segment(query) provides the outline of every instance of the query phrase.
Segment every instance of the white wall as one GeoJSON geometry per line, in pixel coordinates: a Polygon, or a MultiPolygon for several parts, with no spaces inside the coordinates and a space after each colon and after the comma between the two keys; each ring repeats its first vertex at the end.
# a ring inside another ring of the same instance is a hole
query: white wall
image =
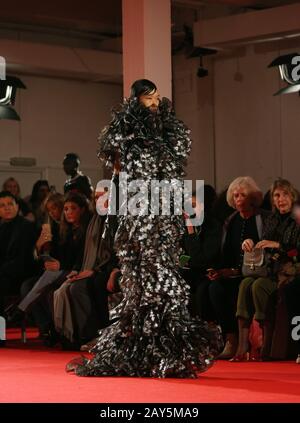
{"type": "Polygon", "coordinates": [[[239,58],[237,63],[237,58],[220,59],[215,61],[215,89],[214,96],[215,110],[216,182],[218,188],[222,188],[238,175],[251,175],[264,190],[268,188],[275,177],[282,175],[281,156],[281,149],[282,135],[280,131],[281,124],[280,105],[281,99],[272,95],[278,90],[278,73],[276,69],[266,68],[278,53],[257,54],[249,48],[244,57],[239,58]],[[243,79],[239,82],[234,79],[234,75],[238,67],[243,79]]]}
{"type": "Polygon", "coordinates": [[[54,78],[20,75],[21,80],[27,85],[27,90],[19,90],[15,108],[21,117],[21,122],[6,120],[0,120],[0,184],[7,176],[15,176],[20,182],[23,196],[29,194],[32,184],[36,179],[36,175],[49,179],[49,183],[55,185],[58,191],[62,191],[63,184],[66,178],[61,165],[65,152],[77,152],[81,158],[81,170],[90,176],[94,184],[98,181],[102,174],[102,167],[96,156],[98,132],[110,121],[110,111],[112,107],[120,102],[122,98],[122,87],[118,85],[54,78]],[[37,161],[37,166],[33,168],[20,168],[9,166],[9,157],[34,157],[37,161]]]}
{"type": "Polygon", "coordinates": [[[219,192],[236,177],[242,175],[252,175],[265,192],[278,175],[288,179],[300,189],[300,178],[298,172],[300,156],[300,100],[298,94],[272,96],[284,85],[280,80],[277,68],[267,68],[271,61],[280,55],[296,51],[300,52],[300,45],[280,50],[276,44],[269,44],[245,47],[238,55],[217,55],[204,58],[204,63],[210,73],[209,77],[197,79],[196,73],[199,62],[179,56],[174,58],[175,105],[179,115],[192,129],[193,149],[188,168],[188,175],[195,179],[204,179],[208,183],[213,183],[219,192]],[[243,79],[237,82],[233,77],[238,69],[243,79]]]}
{"type": "Polygon", "coordinates": [[[174,105],[177,116],[191,129],[192,147],[192,151],[188,161],[187,172],[187,178],[192,179],[204,179],[206,183],[214,184],[215,180],[214,171],[214,144],[213,121],[213,81],[212,72],[208,78],[199,79],[196,75],[199,63],[199,59],[185,59],[183,55],[173,57],[173,85],[174,105]]]}

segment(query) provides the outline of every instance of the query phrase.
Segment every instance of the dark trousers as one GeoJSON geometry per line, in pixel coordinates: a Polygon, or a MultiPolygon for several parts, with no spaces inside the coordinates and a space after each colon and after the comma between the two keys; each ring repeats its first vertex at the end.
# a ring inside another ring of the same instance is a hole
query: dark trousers
{"type": "Polygon", "coordinates": [[[212,303],[210,297],[209,292],[209,288],[212,282],[206,277],[202,277],[199,281],[196,289],[194,295],[193,293],[194,298],[194,302],[197,313],[201,318],[207,321],[213,321],[217,320],[216,314],[212,303]]]}
{"type": "Polygon", "coordinates": [[[106,289],[106,286],[109,275],[105,272],[97,272],[94,276],[71,283],[69,289],[69,294],[76,337],[81,344],[96,337],[98,333],[99,329],[106,327],[109,323],[108,300],[108,293],[106,289]]]}
{"type": "Polygon", "coordinates": [[[224,334],[229,333],[238,333],[237,320],[235,316],[236,312],[239,287],[242,277],[232,278],[224,279],[224,278],[210,282],[208,289],[209,295],[210,300],[213,307],[216,318],[221,327],[224,334]]]}
{"type": "Polygon", "coordinates": [[[215,320],[215,317],[208,293],[208,288],[210,284],[210,280],[206,277],[202,270],[194,268],[192,269],[181,269],[181,274],[190,287],[190,297],[189,310],[193,316],[198,316],[205,320],[212,321],[210,320],[215,320]]]}
{"type": "Polygon", "coordinates": [[[10,296],[18,296],[20,293],[20,286],[22,279],[15,276],[11,276],[3,275],[0,274],[0,316],[2,316],[5,308],[5,297],[10,296]]]}

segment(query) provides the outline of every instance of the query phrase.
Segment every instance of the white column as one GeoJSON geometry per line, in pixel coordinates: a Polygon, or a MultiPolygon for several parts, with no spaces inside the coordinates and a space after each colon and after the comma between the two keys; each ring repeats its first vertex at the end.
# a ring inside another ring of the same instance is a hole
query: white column
{"type": "Polygon", "coordinates": [[[170,0],[123,0],[123,72],[124,96],[128,96],[130,92],[130,86],[135,80],[144,78],[149,79],[156,84],[161,95],[172,99],[172,80],[171,57],[171,4],[170,0]]]}

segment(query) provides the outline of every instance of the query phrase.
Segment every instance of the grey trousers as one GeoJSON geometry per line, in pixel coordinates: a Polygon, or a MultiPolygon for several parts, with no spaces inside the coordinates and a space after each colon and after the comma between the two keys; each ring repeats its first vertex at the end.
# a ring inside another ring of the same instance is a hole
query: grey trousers
{"type": "Polygon", "coordinates": [[[40,298],[44,295],[49,292],[50,287],[53,287],[53,291],[56,285],[64,281],[66,275],[70,272],[64,270],[50,271],[46,270],[43,274],[38,280],[33,287],[18,305],[18,308],[25,312],[29,309],[29,307],[33,304],[40,298]]]}

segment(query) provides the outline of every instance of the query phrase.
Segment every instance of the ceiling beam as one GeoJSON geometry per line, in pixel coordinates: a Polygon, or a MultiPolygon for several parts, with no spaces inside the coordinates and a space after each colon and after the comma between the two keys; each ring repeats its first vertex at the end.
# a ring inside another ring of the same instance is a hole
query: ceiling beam
{"type": "Polygon", "coordinates": [[[293,4],[288,6],[280,7],[234,15],[220,18],[199,21],[194,24],[194,46],[220,47],[224,47],[228,44],[241,44],[246,42],[273,39],[276,37],[281,38],[298,35],[300,36],[300,4],[293,4]]]}
{"type": "Polygon", "coordinates": [[[7,71],[15,71],[19,73],[27,73],[44,76],[51,76],[82,79],[97,82],[122,82],[122,55],[118,53],[108,52],[82,48],[74,48],[62,46],[49,45],[15,40],[0,39],[0,55],[6,59],[7,71]]]}

